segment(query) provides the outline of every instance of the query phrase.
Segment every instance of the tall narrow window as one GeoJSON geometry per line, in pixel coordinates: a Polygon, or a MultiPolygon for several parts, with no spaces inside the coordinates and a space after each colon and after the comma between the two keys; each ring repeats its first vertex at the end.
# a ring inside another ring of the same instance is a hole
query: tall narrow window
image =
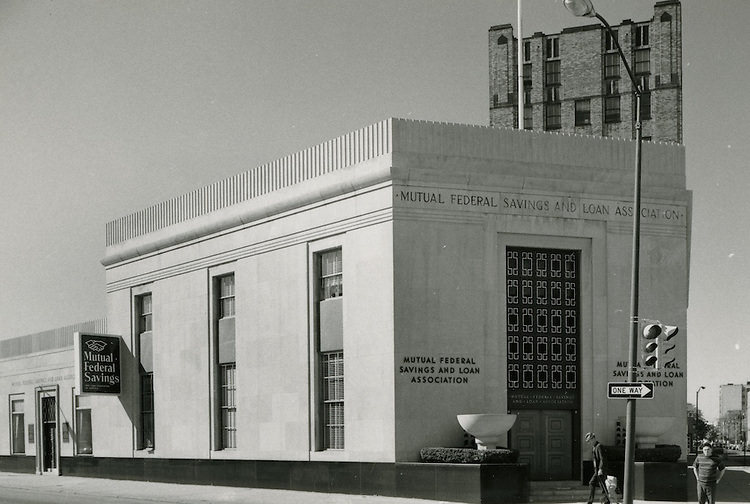
{"type": "Polygon", "coordinates": [[[545,61],[545,86],[557,86],[561,84],[560,75],[561,75],[560,64],[560,60],[545,61]]]}
{"type": "Polygon", "coordinates": [[[635,27],[635,47],[640,47],[649,46],[649,25],[640,25],[635,27]]]}
{"type": "Polygon", "coordinates": [[[24,419],[24,400],[22,396],[10,396],[10,405],[11,417],[10,421],[11,431],[11,454],[25,454],[24,419]]]}
{"type": "Polygon", "coordinates": [[[322,373],[324,385],[323,395],[325,423],[324,428],[324,441],[326,449],[344,449],[344,360],[343,351],[340,352],[324,352],[322,362],[323,368],[322,373]]]}
{"type": "Polygon", "coordinates": [[[524,129],[529,130],[533,130],[533,107],[531,101],[531,88],[524,89],[524,129]]]}
{"type": "Polygon", "coordinates": [[[75,427],[76,453],[80,455],[89,455],[93,454],[92,432],[91,413],[91,409],[87,396],[76,395],[75,398],[75,427]]]}
{"type": "Polygon", "coordinates": [[[221,414],[222,436],[222,448],[237,448],[236,431],[236,408],[235,395],[236,387],[235,383],[236,367],[236,363],[227,363],[225,364],[220,364],[221,384],[222,393],[221,396],[221,414]]]}
{"type": "Polygon", "coordinates": [[[636,49],[635,54],[635,58],[634,73],[637,75],[650,74],[650,49],[646,48],[647,49],[636,49]]]}
{"type": "Polygon", "coordinates": [[[237,448],[236,390],[235,305],[235,277],[233,273],[219,277],[216,282],[218,302],[216,329],[217,333],[218,359],[218,384],[220,391],[217,403],[220,429],[220,449],[237,448]]]}
{"type": "Polygon", "coordinates": [[[614,37],[607,32],[605,36],[604,73],[604,123],[615,123],[620,121],[620,101],[619,90],[620,68],[620,56],[617,47],[617,42],[618,32],[613,30],[614,37]]]}
{"type": "Polygon", "coordinates": [[[135,298],[138,311],[137,324],[138,346],[140,369],[140,424],[139,449],[151,449],[155,448],[154,399],[153,337],[152,304],[152,294],[145,294],[135,298]]]}
{"type": "Polygon", "coordinates": [[[575,105],[575,126],[586,126],[591,124],[590,113],[590,99],[584,99],[582,100],[576,100],[575,105]]]}
{"type": "Polygon", "coordinates": [[[342,258],[342,251],[339,249],[321,254],[321,293],[320,300],[324,301],[329,299],[343,296],[342,258]]]}
{"type": "Polygon", "coordinates": [[[559,86],[546,87],[545,97],[546,95],[545,112],[545,126],[547,130],[561,129],[561,105],[559,93],[559,86]]]}
{"type": "Polygon", "coordinates": [[[551,37],[546,39],[545,64],[545,77],[544,81],[545,101],[544,106],[545,122],[544,126],[546,130],[554,130],[562,128],[561,119],[562,115],[561,110],[560,95],[561,79],[559,41],[559,37],[551,37]]]}
{"type": "Polygon", "coordinates": [[[550,37],[546,39],[546,53],[545,55],[546,59],[554,59],[560,57],[559,48],[559,37],[550,37]]]}
{"type": "Polygon", "coordinates": [[[638,75],[636,79],[641,90],[641,119],[651,119],[651,94],[649,86],[649,75],[638,75]]]}
{"type": "Polygon", "coordinates": [[[605,122],[608,123],[620,122],[620,101],[618,81],[619,80],[614,79],[606,81],[605,98],[605,122]]]}
{"type": "Polygon", "coordinates": [[[610,51],[617,51],[618,29],[612,29],[612,33],[614,34],[614,39],[610,32],[606,30],[604,31],[605,35],[605,51],[609,52],[610,51]]]}
{"type": "Polygon", "coordinates": [[[321,371],[321,379],[322,449],[344,449],[344,360],[343,337],[343,296],[342,249],[335,249],[318,254],[318,267],[319,277],[317,298],[318,302],[318,325],[321,371]]]}
{"type": "Polygon", "coordinates": [[[235,313],[235,296],[234,275],[227,275],[220,278],[220,318],[225,318],[234,317],[235,313]]]}
{"type": "Polygon", "coordinates": [[[615,53],[606,53],[604,56],[604,74],[605,78],[609,79],[614,78],[619,78],[620,74],[620,58],[618,53],[614,52],[615,53]]]}

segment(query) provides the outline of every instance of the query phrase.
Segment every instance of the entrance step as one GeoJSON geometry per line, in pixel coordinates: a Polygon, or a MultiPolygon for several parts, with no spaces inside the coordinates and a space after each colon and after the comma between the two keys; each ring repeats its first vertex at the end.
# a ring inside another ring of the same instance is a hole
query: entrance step
{"type": "MultiPolygon", "coordinates": [[[[586,503],[589,495],[589,487],[583,484],[579,481],[572,480],[572,481],[530,481],[529,502],[538,503],[566,503],[571,502],[586,503]]],[[[596,502],[599,502],[602,493],[598,490],[596,496],[596,502]]]]}

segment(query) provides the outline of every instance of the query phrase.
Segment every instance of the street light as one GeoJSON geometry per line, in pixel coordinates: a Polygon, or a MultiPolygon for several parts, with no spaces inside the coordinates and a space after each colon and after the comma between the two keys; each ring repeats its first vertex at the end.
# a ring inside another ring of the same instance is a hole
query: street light
{"type": "MultiPolygon", "coordinates": [[[[700,386],[696,391],[695,415],[695,423],[694,432],[697,439],[699,421],[699,405],[698,407],[699,401],[699,395],[700,391],[705,389],[705,386],[700,386]]],[[[696,453],[697,451],[697,442],[696,444],[696,453]]]]}
{"type": "MultiPolygon", "coordinates": [[[[564,6],[574,15],[580,17],[595,17],[601,22],[614,42],[621,60],[626,69],[632,84],[635,98],[635,116],[636,140],[634,186],[632,254],[632,265],[630,319],[631,328],[629,339],[628,382],[636,382],[638,375],[636,367],[638,339],[639,277],[640,225],[641,201],[641,149],[642,143],[641,100],[642,90],[636,80],[626,57],[623,52],[616,35],[606,20],[596,12],[591,0],[564,0],[564,6]]],[[[633,504],[634,477],[636,400],[629,397],[626,406],[626,441],[623,491],[623,503],[628,504],[633,504]]]]}

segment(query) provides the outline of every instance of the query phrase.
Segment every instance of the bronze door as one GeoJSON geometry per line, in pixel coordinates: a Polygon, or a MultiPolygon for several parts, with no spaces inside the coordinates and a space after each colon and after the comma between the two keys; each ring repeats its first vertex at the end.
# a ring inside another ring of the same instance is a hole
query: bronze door
{"type": "Polygon", "coordinates": [[[519,415],[510,434],[511,447],[520,451],[519,462],[528,464],[531,480],[568,480],[573,479],[573,412],[568,410],[521,410],[514,412],[519,415]]]}

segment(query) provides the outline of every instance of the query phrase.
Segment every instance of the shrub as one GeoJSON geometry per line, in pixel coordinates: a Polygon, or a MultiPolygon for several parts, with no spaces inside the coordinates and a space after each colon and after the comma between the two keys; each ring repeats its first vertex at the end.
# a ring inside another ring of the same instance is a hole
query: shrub
{"type": "Polygon", "coordinates": [[[519,456],[519,451],[505,448],[495,449],[481,450],[466,448],[422,448],[420,451],[420,458],[422,462],[429,463],[475,464],[490,463],[516,463],[519,456]]]}
{"type": "MultiPolygon", "coordinates": [[[[653,448],[636,448],[635,453],[635,461],[642,462],[675,462],[679,460],[682,451],[678,445],[657,445],[653,448]]],[[[625,457],[625,446],[604,446],[607,456],[610,461],[624,461],[625,457]]]]}

